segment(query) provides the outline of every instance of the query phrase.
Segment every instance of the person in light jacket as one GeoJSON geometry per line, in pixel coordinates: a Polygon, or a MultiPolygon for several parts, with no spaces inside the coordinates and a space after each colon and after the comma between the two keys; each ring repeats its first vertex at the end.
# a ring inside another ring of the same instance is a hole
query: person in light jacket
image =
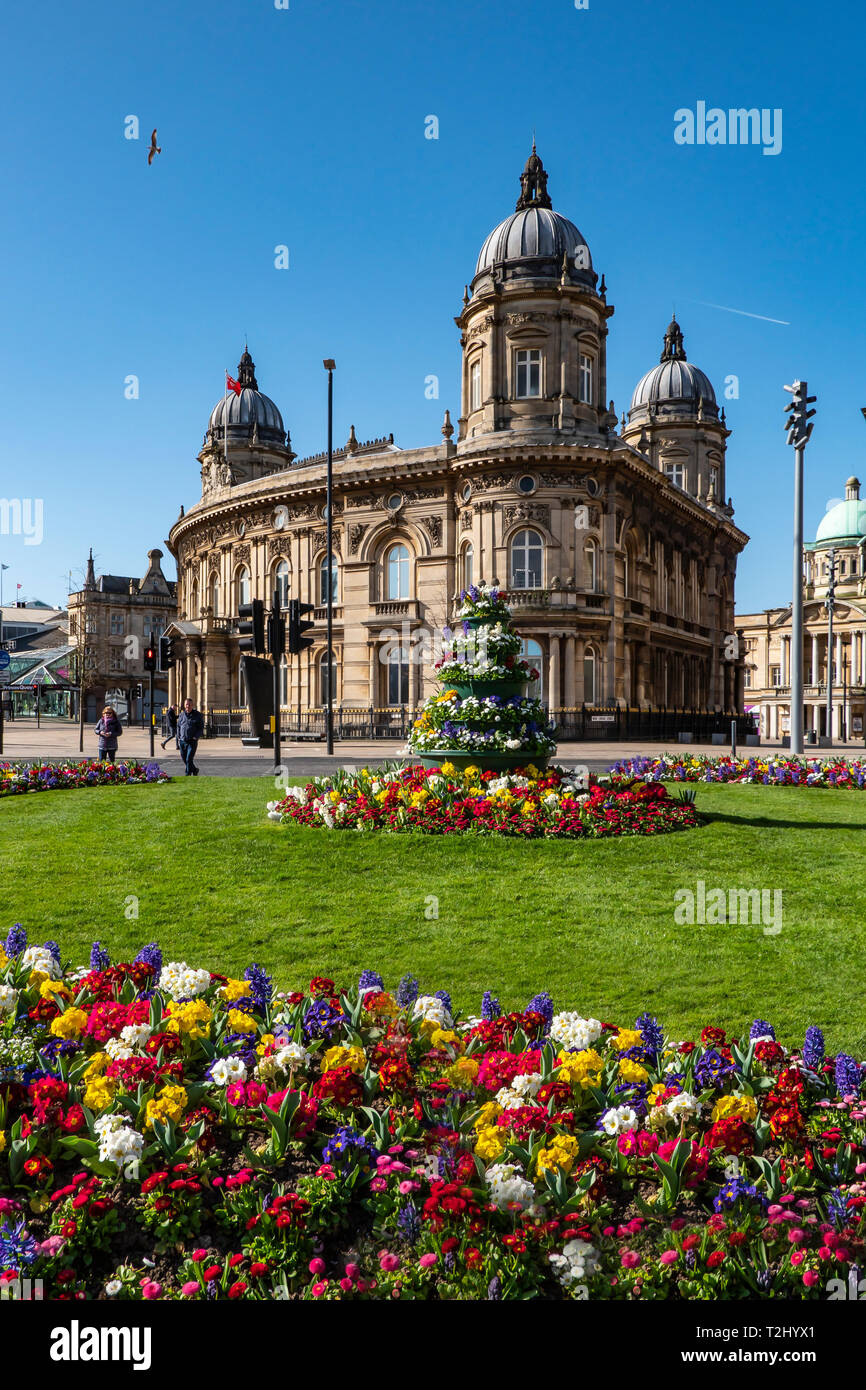
{"type": "Polygon", "coordinates": [[[177,733],[178,714],[175,706],[170,704],[165,713],[165,722],[164,727],[168,728],[168,733],[167,737],[163,739],[161,745],[164,751],[167,742],[176,741],[177,733]]]}
{"type": "Polygon", "coordinates": [[[95,728],[95,732],[99,739],[99,762],[104,760],[114,763],[119,738],[122,734],[122,724],[113,706],[106,706],[95,728]]]}
{"type": "Polygon", "coordinates": [[[195,766],[194,759],[198,741],[204,732],[204,724],[202,714],[194,707],[192,699],[186,698],[178,718],[177,729],[177,738],[178,746],[186,768],[186,775],[199,775],[199,769],[195,766]]]}

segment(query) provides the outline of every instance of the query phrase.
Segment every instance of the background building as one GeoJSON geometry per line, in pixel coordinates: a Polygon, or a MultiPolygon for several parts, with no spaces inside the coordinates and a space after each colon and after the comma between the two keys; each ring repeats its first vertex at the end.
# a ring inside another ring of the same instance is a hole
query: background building
{"type": "MultiPolygon", "coordinates": [[[[829,509],[819,524],[814,541],[805,545],[804,576],[804,646],[801,654],[804,676],[804,723],[807,734],[837,739],[862,738],[866,727],[866,502],[860,499],[860,481],[855,476],[847,479],[845,499],[829,509]],[[827,601],[830,579],[831,553],[835,561],[835,588],[833,618],[832,727],[828,732],[826,712],[829,624],[827,601]]],[[[760,709],[762,736],[772,739],[790,736],[790,686],[793,655],[791,605],[739,616],[735,621],[744,646],[746,702],[760,709]]]]}
{"type": "Polygon", "coordinates": [[[708,378],[687,361],[680,324],[670,322],[659,363],[639,381],[620,431],[607,391],[607,337],[613,308],[578,227],[553,209],[542,162],[534,149],[523,171],[517,208],[485,239],[456,321],[463,351],[460,412],[456,434],[446,410],[441,444],[402,451],[390,435],[359,445],[354,430],[334,461],[334,568],[329,575],[325,550],[325,455],[297,459],[276,404],[260,391],[248,350],[237,368],[242,390],[214,406],[200,452],[202,499],[177,519],[167,541],[178,562],[178,617],[171,629],[181,655],[173,677],[172,696],[190,694],[205,711],[243,703],[236,634],[238,604],[277,592],[315,605],[314,646],[282,671],[282,703],[302,715],[321,706],[329,679],[342,711],[377,709],[385,726],[431,692],[430,637],[450,619],[458,591],[480,578],[507,586],[525,654],[541,669],[540,694],[552,710],[571,712],[583,705],[731,711],[741,707],[741,665],[725,658],[725,636],[733,631],[735,562],[746,541],[724,499],[727,429],[708,378]],[[334,651],[326,652],[325,619],[329,583],[334,595],[334,651]]]}
{"type": "MultiPolygon", "coordinates": [[[[149,678],[144,669],[144,649],[152,637],[156,642],[176,615],[176,582],[166,580],[160,567],[163,551],[155,549],[148,551],[148,567],[143,579],[94,573],[92,550],[88,559],[83,590],[69,595],[69,640],[85,672],[85,721],[96,720],[105,704],[112,703],[132,720],[149,719],[149,678]],[[141,683],[144,691],[140,700],[130,696],[134,685],[141,683]]],[[[168,701],[168,677],[166,672],[156,673],[154,702],[157,713],[168,701]]]]}

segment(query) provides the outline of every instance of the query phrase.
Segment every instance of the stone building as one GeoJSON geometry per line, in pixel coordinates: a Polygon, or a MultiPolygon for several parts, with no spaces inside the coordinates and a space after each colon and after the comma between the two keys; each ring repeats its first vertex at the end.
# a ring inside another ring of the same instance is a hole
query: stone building
{"type": "Polygon", "coordinates": [[[724,499],[727,429],[708,378],[687,360],[680,326],[670,322],[659,363],[639,381],[620,429],[607,392],[607,339],[614,308],[578,227],[553,209],[542,162],[534,149],[521,175],[518,205],[484,240],[457,319],[462,351],[461,405],[456,431],[446,410],[441,443],[404,451],[388,436],[359,444],[354,432],[334,457],[334,562],[330,577],[325,551],[325,454],[298,459],[275,403],[260,391],[248,350],[237,368],[240,391],[215,404],[200,453],[202,498],[174,523],[168,543],[178,563],[178,619],[171,630],[182,653],[171,694],[190,694],[204,710],[242,702],[236,631],[237,606],[252,597],[290,596],[315,606],[314,646],[282,671],[283,702],[294,712],[320,708],[330,673],[338,706],[388,710],[417,705],[434,688],[429,661],[432,636],[449,620],[458,591],[479,578],[506,585],[525,651],[541,671],[540,694],[552,710],[591,704],[732,710],[740,706],[738,663],[725,659],[725,636],[732,631],[736,559],[747,540],[724,499]],[[327,583],[334,585],[334,651],[326,653],[327,583]]]}
{"type": "MultiPolygon", "coordinates": [[[[820,521],[814,541],[804,546],[804,644],[802,653],[804,689],[804,727],[807,737],[840,739],[863,738],[866,712],[866,501],[860,499],[860,482],[855,476],[847,479],[845,499],[832,506],[820,521]],[[826,709],[828,662],[829,616],[826,604],[830,583],[831,562],[835,572],[833,616],[832,721],[828,732],[826,709]]],[[[759,712],[762,736],[772,740],[790,736],[790,694],[792,663],[792,613],[790,605],[736,617],[745,659],[745,701],[759,712]]]]}
{"type": "MultiPolygon", "coordinates": [[[[85,667],[85,720],[96,719],[107,701],[114,704],[133,721],[149,717],[149,676],[144,669],[144,651],[151,638],[157,642],[177,615],[176,583],[165,578],[161,568],[162,551],[154,548],[148,552],[148,569],[142,579],[106,574],[96,576],[90,550],[83,589],[68,597],[68,641],[76,648],[76,660],[85,667]],[[129,694],[136,684],[143,684],[143,696],[138,700],[129,694]]],[[[154,703],[157,714],[168,701],[168,673],[156,672],[154,703]]]]}

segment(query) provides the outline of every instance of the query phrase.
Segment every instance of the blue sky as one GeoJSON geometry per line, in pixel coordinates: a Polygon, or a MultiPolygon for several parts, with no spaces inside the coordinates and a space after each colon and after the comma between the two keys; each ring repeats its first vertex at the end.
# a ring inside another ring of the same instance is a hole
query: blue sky
{"type": "Polygon", "coordinates": [[[736,606],[746,612],[790,600],[792,460],[782,429],[783,383],[804,375],[818,396],[817,426],[807,456],[807,538],[852,471],[865,479],[861,324],[864,295],[863,219],[862,8],[851,0],[820,11],[800,0],[687,7],[669,0],[590,0],[586,11],[565,0],[398,4],[350,0],[290,0],[286,11],[265,0],[71,6],[50,2],[10,13],[4,32],[2,183],[2,375],[6,406],[0,462],[0,496],[44,499],[44,542],[0,534],[6,594],[62,601],[70,568],[77,588],[91,543],[100,570],[143,575],[148,551],[200,494],[198,450],[227,365],[233,372],[247,333],[261,388],[277,401],[300,455],[324,445],[325,355],[336,357],[335,432],[341,442],[354,422],[360,440],[392,431],[403,447],[437,442],[444,407],[459,414],[459,342],[453,320],[485,234],[512,209],[534,126],[555,207],[578,223],[616,307],[609,340],[609,391],[621,413],[639,376],[656,362],[674,304],[690,358],[707,372],[721,397],[727,375],[739,378],[739,399],[728,401],[728,485],[739,525],[753,537],[740,563],[736,606]],[[697,103],[783,109],[783,151],[770,157],[754,146],[677,146],[674,111],[697,103]],[[164,152],[148,169],[145,148],[155,124],[164,152]],[[123,139],[127,115],[140,118],[141,140],[123,139]],[[274,269],[274,246],[289,246],[290,269],[274,269]],[[780,324],[708,307],[708,302],[787,322],[780,324]],[[141,381],[138,401],[123,397],[129,374],[141,381]],[[424,398],[429,374],[440,377],[439,400],[424,398]],[[428,115],[439,117],[439,139],[424,139],[428,115]]]}

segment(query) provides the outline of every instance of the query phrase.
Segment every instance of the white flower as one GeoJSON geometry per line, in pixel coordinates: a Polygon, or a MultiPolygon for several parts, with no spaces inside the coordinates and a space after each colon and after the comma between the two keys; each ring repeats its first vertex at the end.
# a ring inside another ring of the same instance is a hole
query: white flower
{"type": "Polygon", "coordinates": [[[500,1105],[503,1110],[518,1109],[522,1108],[526,1105],[526,1101],[522,1095],[516,1090],[508,1087],[504,1087],[497,1092],[495,1097],[496,1103],[500,1105]]]}
{"type": "Polygon", "coordinates": [[[439,1028],[446,1029],[451,1027],[452,1017],[442,1001],[437,996],[419,996],[413,1007],[412,1018],[435,1023],[439,1028]]]}
{"type": "Polygon", "coordinates": [[[535,1198],[535,1190],[533,1184],[524,1178],[519,1167],[513,1164],[504,1163],[494,1165],[487,1170],[485,1176],[491,1199],[500,1209],[505,1209],[511,1204],[517,1204],[523,1209],[531,1206],[535,1198]]]}
{"type": "Polygon", "coordinates": [[[210,1074],[211,1080],[214,1084],[225,1087],[236,1082],[245,1082],[247,1075],[247,1067],[240,1057],[232,1055],[225,1058],[220,1058],[213,1064],[210,1074]]]}
{"type": "Polygon", "coordinates": [[[637,1123],[637,1114],[630,1106],[620,1106],[606,1110],[601,1118],[602,1127],[608,1135],[617,1135],[635,1127],[637,1123]]]}
{"type": "Polygon", "coordinates": [[[671,1119],[678,1119],[700,1114],[702,1108],[701,1103],[696,1097],[687,1092],[682,1092],[671,1098],[664,1107],[671,1119]]]}
{"type": "Polygon", "coordinates": [[[549,1258],[557,1278],[564,1287],[579,1281],[592,1274],[599,1264],[599,1254],[592,1245],[580,1239],[573,1239],[565,1245],[562,1255],[551,1254],[549,1258]]]}
{"type": "Polygon", "coordinates": [[[272,1055],[261,1059],[256,1068],[257,1075],[262,1079],[271,1078],[278,1072],[284,1072],[299,1068],[304,1070],[312,1060],[312,1055],[300,1043],[291,1042],[281,1047],[272,1055]]]}
{"type": "Polygon", "coordinates": [[[168,962],[163,966],[159,979],[159,988],[166,992],[174,1000],[190,998],[203,994],[211,985],[210,971],[192,968],[185,962],[168,962]]]}
{"type": "Polygon", "coordinates": [[[51,952],[40,946],[31,946],[25,950],[21,958],[21,965],[46,974],[53,980],[60,979],[62,974],[61,968],[51,952]]]}
{"type": "Polygon", "coordinates": [[[124,1117],[118,1113],[98,1117],[94,1124],[94,1128],[99,1136],[99,1146],[98,1157],[101,1162],[114,1162],[125,1178],[137,1179],[139,1172],[139,1163],[145,1144],[143,1135],[124,1123],[124,1117]]]}
{"type": "Polygon", "coordinates": [[[568,1051],[582,1051],[587,1049],[601,1037],[603,1031],[602,1024],[595,1018],[586,1019],[573,1010],[556,1014],[552,1019],[550,1035],[552,1040],[568,1051]]]}
{"type": "Polygon", "coordinates": [[[540,1073],[530,1073],[516,1075],[512,1083],[512,1089],[522,1097],[534,1100],[541,1085],[543,1079],[540,1073]]]}
{"type": "Polygon", "coordinates": [[[105,1051],[112,1060],[124,1060],[133,1056],[133,1050],[129,1047],[119,1038],[110,1038],[105,1045],[105,1051]]]}
{"type": "Polygon", "coordinates": [[[146,1023],[126,1025],[122,1028],[120,1036],[123,1042],[131,1048],[141,1048],[146,1042],[153,1031],[151,1025],[146,1023]]]}
{"type": "Polygon", "coordinates": [[[9,985],[0,985],[0,1014],[8,1014],[13,1015],[16,1011],[19,992],[9,985]]]}
{"type": "Polygon", "coordinates": [[[115,1295],[121,1291],[123,1286],[121,1281],[118,1279],[113,1279],[108,1281],[105,1287],[105,1293],[111,1297],[115,1295]]]}

